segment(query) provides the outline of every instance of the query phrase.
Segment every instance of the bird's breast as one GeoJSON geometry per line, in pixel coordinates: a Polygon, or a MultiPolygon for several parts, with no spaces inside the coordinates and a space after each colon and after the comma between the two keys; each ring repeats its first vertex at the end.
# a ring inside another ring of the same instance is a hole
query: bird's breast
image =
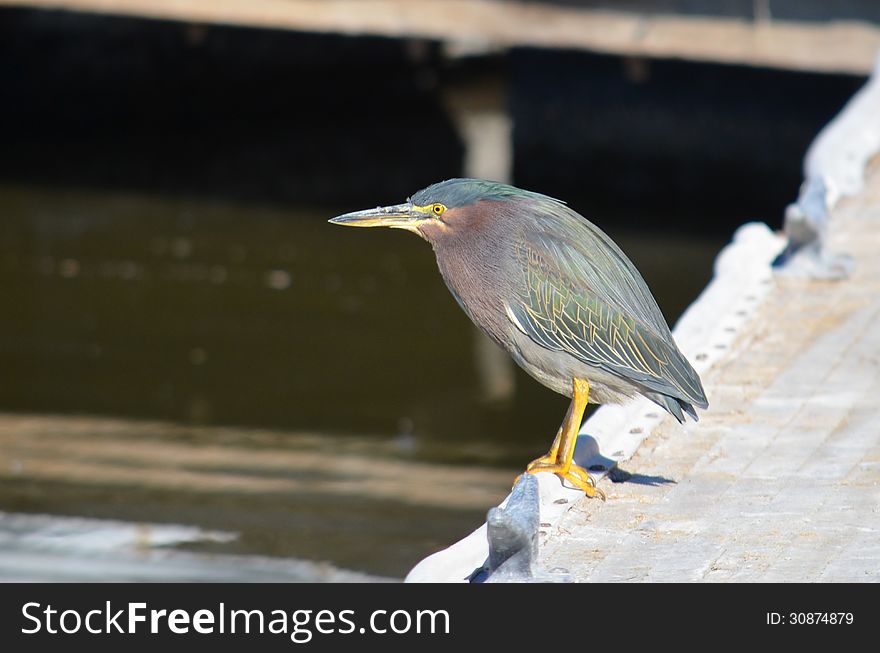
{"type": "Polygon", "coordinates": [[[510,280],[505,277],[509,257],[503,250],[503,244],[487,242],[476,236],[467,243],[443,243],[435,246],[438,268],[447,286],[457,302],[474,323],[497,344],[508,351],[512,351],[512,341],[509,335],[511,324],[506,316],[505,299],[513,290],[510,280]]]}

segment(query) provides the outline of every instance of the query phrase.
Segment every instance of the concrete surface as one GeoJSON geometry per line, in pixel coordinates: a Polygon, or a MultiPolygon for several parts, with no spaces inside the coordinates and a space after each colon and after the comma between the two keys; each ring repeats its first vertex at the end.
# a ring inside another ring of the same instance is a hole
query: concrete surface
{"type": "Polygon", "coordinates": [[[579,581],[880,581],[880,302],[880,174],[875,170],[861,196],[842,201],[833,216],[832,247],[850,253],[858,264],[850,280],[841,282],[781,280],[775,283],[753,321],[740,332],[726,356],[703,377],[712,403],[699,424],[681,427],[665,419],[624,467],[637,481],[603,485],[610,498],[606,504],[582,500],[559,521],[542,547],[542,563],[549,568],[565,568],[579,581]],[[638,478],[661,479],[658,484],[639,483],[638,478]]]}

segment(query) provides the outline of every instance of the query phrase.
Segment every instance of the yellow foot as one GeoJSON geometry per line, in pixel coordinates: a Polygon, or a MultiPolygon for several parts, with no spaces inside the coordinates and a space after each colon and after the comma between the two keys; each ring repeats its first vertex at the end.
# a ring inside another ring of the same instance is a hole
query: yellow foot
{"type": "Polygon", "coordinates": [[[557,456],[557,452],[552,451],[532,461],[526,466],[526,471],[529,472],[538,467],[544,467],[556,464],[557,456]]]}
{"type": "MultiPolygon", "coordinates": [[[[552,451],[532,461],[527,465],[525,473],[531,473],[533,469],[539,466],[545,467],[549,465],[555,465],[556,463],[557,455],[555,451],[551,450],[552,451]]],[[[519,482],[523,475],[522,473],[513,480],[512,489],[519,482]]]]}
{"type": "Polygon", "coordinates": [[[526,473],[534,474],[544,472],[554,473],[564,481],[568,481],[573,485],[585,492],[586,495],[592,498],[598,496],[604,501],[606,498],[604,493],[597,487],[595,482],[586,469],[576,465],[565,466],[545,461],[542,457],[529,464],[526,473]]]}

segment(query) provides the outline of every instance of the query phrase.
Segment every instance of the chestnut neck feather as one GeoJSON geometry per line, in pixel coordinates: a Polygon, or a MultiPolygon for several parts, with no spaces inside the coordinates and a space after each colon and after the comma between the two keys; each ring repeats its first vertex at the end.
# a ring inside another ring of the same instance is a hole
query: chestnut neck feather
{"type": "Polygon", "coordinates": [[[505,201],[481,200],[469,206],[447,210],[440,222],[423,225],[420,230],[424,238],[430,242],[434,250],[442,277],[459,304],[475,324],[500,346],[506,347],[508,327],[503,299],[511,282],[504,273],[511,252],[508,218],[505,201]]]}

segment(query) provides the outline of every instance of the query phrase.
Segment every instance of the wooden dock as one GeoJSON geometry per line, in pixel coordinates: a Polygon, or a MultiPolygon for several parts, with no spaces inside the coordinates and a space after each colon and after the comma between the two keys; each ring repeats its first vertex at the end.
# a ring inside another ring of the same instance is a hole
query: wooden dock
{"type": "Polygon", "coordinates": [[[868,21],[846,20],[817,21],[799,20],[774,20],[768,13],[751,20],[736,16],[656,13],[646,1],[643,10],[613,10],[590,7],[537,2],[494,0],[0,0],[0,6],[43,8],[180,21],[190,23],[232,25],[301,31],[436,40],[448,44],[453,51],[478,52],[519,46],[576,49],[632,57],[669,58],[810,71],[863,74],[870,73],[874,53],[880,48],[880,26],[868,21]]]}

